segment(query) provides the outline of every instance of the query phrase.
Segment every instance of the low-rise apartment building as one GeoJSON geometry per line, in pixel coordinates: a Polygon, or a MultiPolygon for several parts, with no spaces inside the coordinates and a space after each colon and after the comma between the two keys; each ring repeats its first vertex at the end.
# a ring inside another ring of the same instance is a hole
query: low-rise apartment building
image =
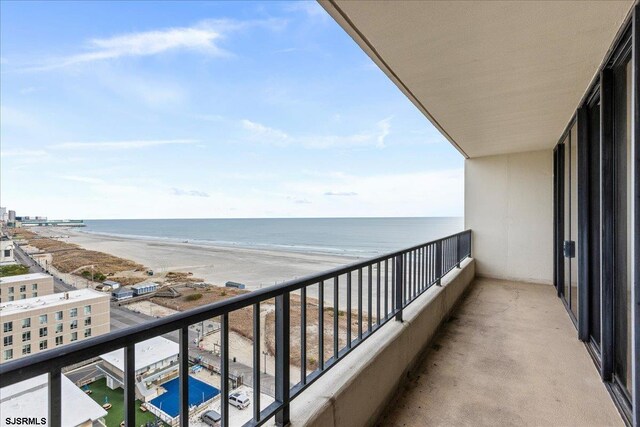
{"type": "Polygon", "coordinates": [[[35,298],[29,298],[0,304],[0,323],[2,334],[2,339],[0,355],[0,363],[20,358],[49,349],[106,333],[110,332],[110,313],[109,296],[90,289],[82,289],[69,292],[53,294],[35,298]]]}
{"type": "Polygon", "coordinates": [[[10,302],[18,300],[24,300],[30,298],[40,297],[53,294],[54,290],[54,281],[52,276],[44,273],[31,273],[29,274],[19,275],[4,277],[0,278],[0,303],[10,302]]]}
{"type": "Polygon", "coordinates": [[[6,265],[15,264],[14,253],[14,242],[9,238],[3,235],[0,239],[0,265],[6,265]]]}

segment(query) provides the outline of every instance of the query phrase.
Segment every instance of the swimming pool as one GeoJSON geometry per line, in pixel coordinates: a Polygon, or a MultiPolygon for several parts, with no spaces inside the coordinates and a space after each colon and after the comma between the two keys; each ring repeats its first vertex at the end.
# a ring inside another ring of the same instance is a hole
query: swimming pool
{"type": "MultiPolygon", "coordinates": [[[[162,385],[166,392],[150,401],[149,403],[164,412],[171,417],[174,418],[179,415],[179,378],[176,378],[162,385]]],[[[199,405],[212,399],[221,393],[217,388],[195,378],[189,376],[188,384],[189,394],[189,406],[194,406],[199,405]]]]}

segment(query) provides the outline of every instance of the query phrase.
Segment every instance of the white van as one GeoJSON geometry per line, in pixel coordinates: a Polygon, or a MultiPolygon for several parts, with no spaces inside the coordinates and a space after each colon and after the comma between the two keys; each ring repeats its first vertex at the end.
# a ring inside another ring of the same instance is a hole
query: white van
{"type": "Polygon", "coordinates": [[[250,400],[248,396],[244,393],[240,392],[236,392],[229,395],[229,403],[239,409],[243,409],[249,406],[250,404],[250,400]]]}

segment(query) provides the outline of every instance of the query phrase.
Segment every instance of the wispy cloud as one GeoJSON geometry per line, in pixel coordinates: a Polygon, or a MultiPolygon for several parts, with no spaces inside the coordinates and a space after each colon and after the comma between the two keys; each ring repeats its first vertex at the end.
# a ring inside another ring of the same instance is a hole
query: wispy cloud
{"type": "Polygon", "coordinates": [[[102,184],[106,182],[102,179],[93,177],[82,176],[76,175],[66,175],[61,177],[62,179],[75,182],[78,182],[90,184],[102,184]]]}
{"type": "Polygon", "coordinates": [[[300,0],[298,1],[288,2],[285,7],[285,10],[291,12],[301,12],[307,15],[312,18],[320,18],[324,20],[329,18],[328,14],[317,1],[313,0],[300,0]]]}
{"type": "Polygon", "coordinates": [[[195,144],[199,142],[198,140],[188,139],[174,139],[170,140],[136,140],[114,141],[88,142],[68,142],[51,145],[51,148],[63,150],[126,150],[146,148],[167,145],[180,145],[195,144]]]}
{"type": "Polygon", "coordinates": [[[172,194],[178,196],[186,196],[203,197],[207,198],[211,196],[207,193],[202,191],[194,190],[187,190],[176,188],[175,187],[171,189],[172,194]]]}
{"type": "Polygon", "coordinates": [[[190,51],[211,56],[228,56],[232,54],[221,47],[220,42],[230,33],[247,27],[258,26],[266,27],[273,30],[278,30],[286,26],[286,21],[279,19],[248,21],[239,21],[227,19],[205,20],[191,26],[167,28],[147,31],[126,33],[104,38],[94,38],[86,41],[84,51],[56,58],[27,67],[27,71],[43,71],[71,66],[79,64],[129,57],[140,57],[157,55],[173,51],[190,51]]]}
{"type": "Polygon", "coordinates": [[[249,131],[251,137],[266,142],[273,144],[282,145],[288,144],[290,137],[286,132],[273,128],[264,125],[259,123],[245,119],[241,121],[243,129],[249,131]]]}
{"type": "Polygon", "coordinates": [[[14,150],[4,150],[0,151],[0,157],[42,157],[47,155],[47,152],[44,150],[34,150],[16,149],[14,150]]]}
{"type": "Polygon", "coordinates": [[[251,140],[258,142],[280,146],[293,145],[299,145],[309,148],[318,149],[335,148],[345,148],[357,146],[375,146],[379,148],[385,148],[385,140],[391,132],[391,117],[378,121],[374,130],[345,135],[291,135],[285,131],[245,119],[241,121],[242,127],[249,132],[249,136],[251,140]]]}
{"type": "Polygon", "coordinates": [[[340,196],[349,197],[356,196],[359,194],[355,192],[337,192],[329,191],[324,193],[325,196],[340,196]]]}

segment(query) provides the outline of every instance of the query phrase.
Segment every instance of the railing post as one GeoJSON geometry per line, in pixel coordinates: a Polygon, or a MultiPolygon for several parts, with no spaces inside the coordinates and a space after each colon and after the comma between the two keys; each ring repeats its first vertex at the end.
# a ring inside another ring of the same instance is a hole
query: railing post
{"type": "Polygon", "coordinates": [[[459,270],[461,262],[461,255],[460,257],[461,251],[461,243],[460,239],[461,235],[457,233],[456,238],[456,266],[459,270]]]}
{"type": "Polygon", "coordinates": [[[54,427],[61,427],[61,408],[62,404],[61,385],[61,370],[57,368],[54,371],[50,372],[48,380],[49,381],[48,388],[48,425],[54,427]]]}
{"type": "Polygon", "coordinates": [[[394,257],[395,292],[395,306],[396,312],[395,319],[400,322],[404,321],[403,320],[403,306],[404,302],[403,298],[404,282],[405,284],[404,276],[403,255],[398,255],[394,257]]]}
{"type": "Polygon", "coordinates": [[[276,401],[282,404],[281,408],[276,414],[276,426],[287,426],[290,422],[290,410],[289,406],[290,400],[290,309],[290,294],[287,292],[276,297],[275,325],[276,343],[275,354],[276,352],[276,362],[275,371],[276,401]]]}
{"type": "Polygon", "coordinates": [[[135,404],[135,344],[128,344],[125,348],[124,373],[124,419],[126,427],[135,427],[135,412],[136,414],[135,404]]]}
{"type": "Polygon", "coordinates": [[[437,240],[439,241],[436,241],[435,271],[436,279],[436,284],[437,286],[441,286],[442,267],[442,240],[437,240]]]}
{"type": "MultiPolygon", "coordinates": [[[[189,415],[189,392],[188,388],[189,376],[189,330],[188,326],[183,326],[179,332],[179,396],[180,418],[180,425],[188,425],[189,415]]],[[[135,422],[130,427],[136,426],[135,422]]],[[[135,396],[133,398],[135,402],[135,396]]],[[[135,415],[135,410],[133,412],[135,415]]]]}

